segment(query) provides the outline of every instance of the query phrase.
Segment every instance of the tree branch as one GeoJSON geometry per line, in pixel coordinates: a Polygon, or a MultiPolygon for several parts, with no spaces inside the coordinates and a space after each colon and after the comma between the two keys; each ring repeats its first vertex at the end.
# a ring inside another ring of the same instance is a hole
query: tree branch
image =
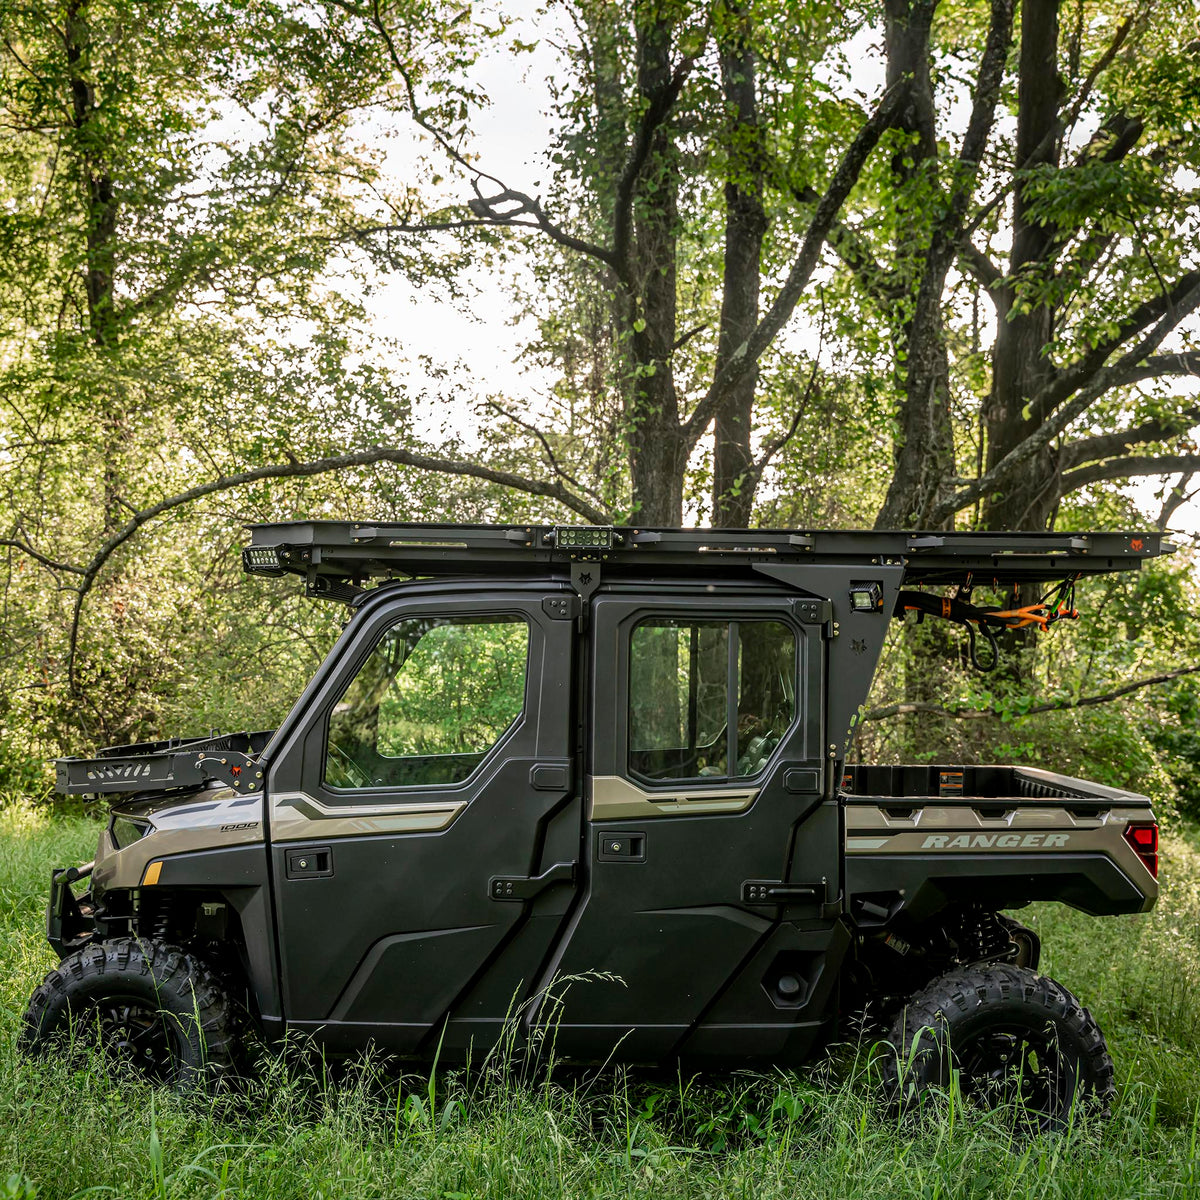
{"type": "Polygon", "coordinates": [[[1006,290],[1002,284],[1003,274],[985,253],[977,248],[968,236],[962,235],[956,247],[960,265],[979,283],[987,294],[994,300],[998,299],[1002,292],[1006,290]]]}
{"type": "Polygon", "coordinates": [[[1148,456],[1128,455],[1120,456],[1069,471],[1060,476],[1059,486],[1060,494],[1064,495],[1095,482],[1149,475],[1164,475],[1200,471],[1200,455],[1174,455],[1148,456]]]}
{"type": "Polygon", "coordinates": [[[1154,442],[1160,442],[1184,432],[1200,422],[1200,408],[1192,407],[1169,416],[1150,419],[1130,429],[1083,439],[1069,443],[1059,451],[1058,462],[1060,469],[1067,470],[1085,463],[1126,453],[1129,448],[1154,442]]]}
{"type": "Polygon", "coordinates": [[[270,478],[303,478],[381,462],[389,462],[440,473],[478,478],[530,494],[554,499],[594,524],[606,524],[607,515],[559,483],[533,479],[511,472],[464,461],[439,458],[394,447],[376,447],[311,461],[269,465],[214,479],[172,496],[138,512],[101,545],[85,569],[66,568],[82,575],[74,606],[68,650],[68,676],[71,689],[75,690],[75,660],[82,607],[99,574],[111,556],[145,524],[167,512],[212,494],[270,478]]]}
{"type": "MultiPolygon", "coordinates": [[[[1191,309],[1179,310],[1200,283],[1200,269],[1183,274],[1170,289],[1145,301],[1128,315],[1112,338],[1087,352],[1075,363],[1063,369],[1030,401],[1031,423],[1038,426],[1074,391],[1096,376],[1110,356],[1123,344],[1163,316],[1178,312],[1166,331],[1178,323],[1191,309]]],[[[1144,355],[1127,364],[1126,371],[1140,364],[1144,355]]]]}
{"type": "Polygon", "coordinates": [[[467,205],[479,220],[475,222],[459,221],[438,222],[431,225],[399,223],[395,225],[374,227],[363,232],[429,233],[471,227],[475,225],[498,226],[517,225],[536,228],[564,247],[589,255],[612,267],[614,259],[610,250],[570,234],[546,215],[539,199],[510,188],[501,180],[470,161],[428,117],[418,101],[412,74],[404,62],[384,18],[379,0],[370,0],[370,10],[349,0],[332,0],[338,7],[373,26],[381,39],[389,59],[403,84],[410,114],[415,123],[428,133],[454,163],[470,174],[476,198],[467,205]],[[494,185],[500,192],[492,197],[484,197],[479,187],[481,178],[494,185]],[[506,202],[517,202],[518,208],[506,214],[496,211],[495,206],[506,202]],[[533,217],[532,222],[515,219],[526,213],[533,217]]]}
{"type": "Polygon", "coordinates": [[[591,488],[561,466],[555,453],[544,433],[531,422],[525,420],[510,411],[494,399],[489,399],[484,402],[494,411],[509,420],[533,436],[540,444],[550,466],[557,476],[581,492],[585,493],[598,503],[603,503],[602,498],[591,488]]]}
{"type": "Polygon", "coordinates": [[[1182,351],[1174,353],[1152,356],[1129,369],[1115,386],[1122,386],[1154,378],[1191,375],[1200,376],[1200,352],[1182,351]]]}
{"type": "MultiPolygon", "coordinates": [[[[664,87],[650,99],[632,142],[615,193],[613,219],[613,248],[614,268],[623,280],[628,280],[630,273],[629,259],[633,218],[633,199],[638,179],[648,160],[655,134],[673,109],[683,86],[696,60],[696,53],[682,58],[664,87]]],[[[707,44],[707,35],[703,40],[703,45],[707,44]]]]}
{"type": "Polygon", "coordinates": [[[976,77],[976,89],[972,109],[960,149],[959,162],[973,169],[978,166],[992,129],[995,111],[999,100],[1008,48],[1011,41],[1014,0],[992,0],[987,38],[976,77]]]}
{"type": "Polygon", "coordinates": [[[506,187],[500,193],[485,197],[479,188],[477,181],[472,181],[476,196],[468,202],[468,208],[480,220],[476,223],[491,226],[520,226],[538,229],[562,246],[595,258],[615,269],[619,260],[613,250],[570,234],[546,215],[539,198],[530,197],[525,193],[506,187]],[[502,210],[498,207],[505,204],[516,205],[511,208],[502,210]],[[527,213],[533,220],[521,220],[527,213]]]}
{"type": "Polygon", "coordinates": [[[819,261],[822,247],[838,213],[856,183],[868,157],[884,132],[894,121],[907,93],[908,83],[901,82],[888,89],[843,156],[810,222],[799,252],[779,293],[749,339],[737,350],[718,374],[682,429],[685,439],[693,445],[716,414],[718,407],[746,373],[754,368],[764,351],[774,340],[791,316],[819,261]]]}
{"type": "Polygon", "coordinates": [[[82,575],[86,574],[86,569],[69,563],[55,561],[40,553],[23,541],[13,538],[0,538],[0,545],[15,548],[45,566],[53,570],[82,575]]]}
{"type": "Polygon", "coordinates": [[[1187,489],[1195,472],[1184,472],[1173,487],[1163,503],[1156,523],[1156,527],[1160,533],[1165,533],[1174,514],[1181,506],[1193,498],[1196,493],[1195,489],[1188,493],[1187,489]]]}
{"type": "MultiPolygon", "coordinates": [[[[904,288],[893,279],[888,270],[876,259],[858,229],[835,220],[830,226],[827,242],[836,255],[858,280],[863,289],[882,307],[890,307],[905,295],[904,288]]],[[[807,206],[814,206],[820,202],[822,196],[811,185],[792,187],[792,194],[798,202],[807,206]]]]}
{"type": "MultiPolygon", "coordinates": [[[[1022,717],[1056,711],[1062,711],[1108,703],[1145,688],[1168,682],[1178,678],[1200,672],[1200,665],[1179,669],[1133,682],[1108,692],[1075,700],[1053,701],[1033,706],[1018,715],[1022,717]]],[[[900,702],[867,710],[860,716],[860,723],[899,716],[924,713],[956,719],[976,720],[1003,716],[1002,710],[996,708],[980,709],[965,707],[949,708],[926,702],[900,702]]]]}
{"type": "Polygon", "coordinates": [[[1143,339],[1114,364],[1094,372],[1090,383],[1079,391],[1074,400],[1061,408],[1022,441],[981,478],[951,496],[936,507],[932,519],[940,521],[970,504],[986,493],[999,488],[1013,471],[1018,469],[1049,444],[1102,395],[1113,387],[1133,368],[1145,361],[1174,327],[1200,305],[1200,272],[1191,272],[1195,280],[1190,288],[1143,339]]]}

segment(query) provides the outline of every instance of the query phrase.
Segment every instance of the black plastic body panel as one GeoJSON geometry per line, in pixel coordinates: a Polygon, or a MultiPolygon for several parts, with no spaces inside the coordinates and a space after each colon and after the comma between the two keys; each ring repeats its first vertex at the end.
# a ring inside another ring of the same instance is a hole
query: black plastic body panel
{"type": "Polygon", "coordinates": [[[1107,855],[1041,852],[1036,855],[960,854],[939,860],[927,855],[853,856],[847,860],[846,876],[848,896],[886,892],[903,894],[905,911],[912,920],[923,920],[953,902],[965,902],[998,909],[1014,907],[1033,901],[1059,901],[1091,915],[1110,915],[1142,912],[1146,906],[1146,894],[1107,855]]]}
{"type": "Polygon", "coordinates": [[[268,1032],[275,1032],[282,1024],[283,1010],[278,977],[274,922],[271,901],[266,847],[260,843],[173,855],[163,859],[156,892],[168,889],[196,890],[220,894],[239,915],[250,983],[260,1016],[268,1032]]]}

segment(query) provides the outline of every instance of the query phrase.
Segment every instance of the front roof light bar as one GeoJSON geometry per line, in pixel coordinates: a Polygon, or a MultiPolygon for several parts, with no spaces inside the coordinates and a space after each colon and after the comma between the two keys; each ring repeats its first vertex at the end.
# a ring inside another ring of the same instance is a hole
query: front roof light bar
{"type": "Polygon", "coordinates": [[[248,573],[273,576],[281,576],[287,574],[287,569],[281,560],[278,548],[273,546],[251,546],[243,549],[242,554],[244,572],[248,573]]]}
{"type": "Polygon", "coordinates": [[[546,541],[551,542],[557,549],[570,551],[609,552],[622,544],[623,539],[612,526],[556,526],[546,537],[546,541]]]}

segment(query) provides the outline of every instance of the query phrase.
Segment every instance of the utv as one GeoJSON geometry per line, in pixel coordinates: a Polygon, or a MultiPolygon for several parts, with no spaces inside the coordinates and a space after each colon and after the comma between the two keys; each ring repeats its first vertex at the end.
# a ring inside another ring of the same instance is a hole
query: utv
{"type": "Polygon", "coordinates": [[[800,1064],[865,1009],[899,1053],[884,1072],[902,1095],[945,1083],[957,1067],[964,1092],[986,1103],[1015,1099],[1054,1119],[1082,1092],[1104,1105],[1113,1089],[1113,1066],[1095,1020],[1063,986],[1038,973],[1039,938],[1004,911],[1052,899],[1093,914],[1146,912],[1157,899],[1157,826],[1146,797],[1025,766],[847,766],[846,757],[891,619],[910,610],[962,623],[981,666],[1005,629],[1072,617],[1075,580],[1133,568],[1170,548],[1155,534],[1007,534],[743,531],[313,522],[253,526],[243,565],[253,575],[303,577],[309,594],[349,605],[346,630],[276,731],[127,745],[56,763],[59,792],[114,798],[93,864],[52,871],[47,937],[63,961],[34,992],[23,1028],[27,1045],[42,1048],[84,1023],[154,1077],[186,1086],[213,1081],[230,1068],[247,1025],[269,1041],[302,1030],[333,1054],[376,1045],[411,1061],[462,1061],[508,1038],[572,1063],[800,1064]],[[1041,603],[1002,609],[973,602],[972,589],[1052,584],[1041,603]]]}

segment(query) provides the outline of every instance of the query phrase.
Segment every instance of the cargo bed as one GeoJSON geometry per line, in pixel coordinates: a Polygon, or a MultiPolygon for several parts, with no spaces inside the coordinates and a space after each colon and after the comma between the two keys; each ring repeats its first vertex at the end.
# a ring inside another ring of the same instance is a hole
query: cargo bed
{"type": "MultiPolygon", "coordinates": [[[[849,801],[888,805],[889,801],[922,799],[988,801],[1054,800],[1083,802],[1092,808],[1110,808],[1114,803],[1148,805],[1148,799],[1140,794],[1032,767],[1005,765],[874,765],[865,764],[844,767],[839,793],[849,801]]],[[[1073,802],[1063,806],[1071,810],[1077,807],[1073,802]]]]}

